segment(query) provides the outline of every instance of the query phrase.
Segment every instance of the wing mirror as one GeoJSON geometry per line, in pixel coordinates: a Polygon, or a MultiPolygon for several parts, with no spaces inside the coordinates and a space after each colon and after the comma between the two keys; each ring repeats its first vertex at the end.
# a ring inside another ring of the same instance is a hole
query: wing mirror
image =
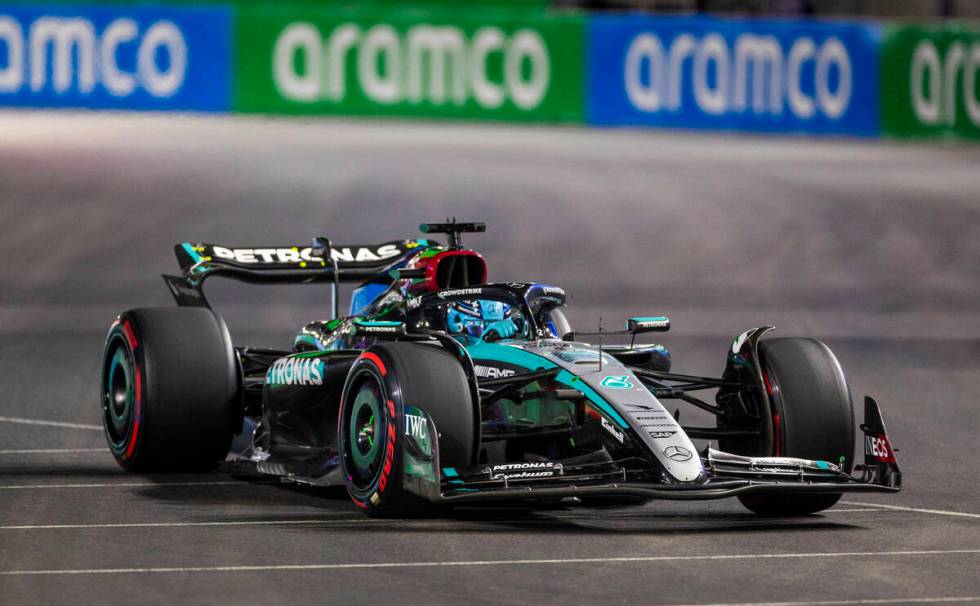
{"type": "Polygon", "coordinates": [[[639,334],[651,332],[667,332],[670,328],[670,321],[668,317],[664,316],[657,316],[655,317],[635,317],[627,319],[626,326],[626,332],[633,334],[639,334]]]}
{"type": "Polygon", "coordinates": [[[406,327],[403,322],[391,321],[378,321],[354,320],[351,326],[351,331],[354,336],[373,336],[382,338],[387,337],[392,338],[406,335],[406,327]]]}

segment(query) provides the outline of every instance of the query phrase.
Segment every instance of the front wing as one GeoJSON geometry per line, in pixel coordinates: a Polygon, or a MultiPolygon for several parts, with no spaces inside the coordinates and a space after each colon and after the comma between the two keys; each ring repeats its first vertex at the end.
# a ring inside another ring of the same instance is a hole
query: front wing
{"type": "Polygon", "coordinates": [[[746,457],[709,449],[702,456],[706,474],[698,482],[669,483],[655,470],[637,467],[638,458],[619,460],[530,461],[478,466],[466,469],[440,468],[435,424],[422,410],[418,411],[425,419],[424,427],[416,427],[415,435],[406,435],[403,480],[407,490],[433,502],[452,503],[510,500],[550,500],[573,497],[633,497],[670,500],[710,500],[755,493],[804,494],[858,492],[898,492],[901,488],[901,475],[876,402],[869,397],[865,401],[865,423],[860,426],[865,434],[865,463],[854,467],[856,475],[850,475],[831,462],[785,457],[746,457]]]}

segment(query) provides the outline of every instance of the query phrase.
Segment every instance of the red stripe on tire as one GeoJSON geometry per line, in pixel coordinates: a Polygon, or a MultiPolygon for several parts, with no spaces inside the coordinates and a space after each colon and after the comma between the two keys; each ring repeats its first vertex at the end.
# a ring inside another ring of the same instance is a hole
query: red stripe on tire
{"type": "Polygon", "coordinates": [[[132,435],[128,446],[123,458],[128,460],[134,452],[138,436],[140,426],[141,408],[141,385],[142,381],[140,368],[136,367],[136,408],[134,416],[134,423],[132,435]]]}
{"type": "Polygon", "coordinates": [[[777,413],[773,415],[774,435],[774,456],[778,457],[781,456],[780,431],[780,417],[777,413]]]}
{"type": "Polygon", "coordinates": [[[378,368],[382,377],[386,376],[387,371],[385,366],[379,357],[375,354],[371,352],[365,352],[361,354],[360,359],[367,359],[372,361],[378,368]]]}
{"type": "MultiPolygon", "coordinates": [[[[774,452],[774,456],[781,456],[780,429],[780,414],[773,412],[772,416],[773,424],[774,452]]],[[[771,402],[774,395],[774,390],[771,381],[767,372],[763,371],[762,375],[764,382],[764,386],[771,402]]]]}
{"type": "Polygon", "coordinates": [[[133,351],[138,347],[138,342],[135,335],[130,322],[128,320],[123,323],[123,330],[126,336],[130,346],[133,351]]]}

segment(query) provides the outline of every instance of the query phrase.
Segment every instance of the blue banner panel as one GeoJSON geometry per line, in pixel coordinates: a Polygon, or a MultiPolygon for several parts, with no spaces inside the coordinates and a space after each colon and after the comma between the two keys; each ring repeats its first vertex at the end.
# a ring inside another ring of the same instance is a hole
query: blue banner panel
{"type": "Polygon", "coordinates": [[[628,15],[624,16],[593,16],[589,21],[587,118],[590,123],[605,125],[642,125],[685,128],[862,135],[879,134],[878,50],[881,30],[875,25],[795,21],[722,19],[699,17],[659,17],[628,15]]]}
{"type": "Polygon", "coordinates": [[[231,98],[231,10],[225,7],[201,8],[127,7],[80,7],[70,6],[48,7],[0,6],[0,106],[63,107],[118,109],[228,111],[231,98]]]}

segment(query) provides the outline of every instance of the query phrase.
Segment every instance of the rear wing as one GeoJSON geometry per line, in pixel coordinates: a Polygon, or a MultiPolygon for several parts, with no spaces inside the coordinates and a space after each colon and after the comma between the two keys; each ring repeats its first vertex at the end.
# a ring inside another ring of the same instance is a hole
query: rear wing
{"type": "Polygon", "coordinates": [[[333,245],[325,238],[315,238],[312,246],[236,247],[202,243],[180,243],[175,246],[175,253],[182,272],[180,276],[162,275],[178,305],[211,308],[202,290],[203,284],[208,277],[218,275],[245,282],[271,284],[328,282],[333,284],[333,310],[336,317],[337,305],[337,287],[340,282],[362,282],[377,278],[389,279],[388,272],[404,265],[409,259],[422,250],[439,244],[434,241],[421,239],[393,241],[374,245],[333,245]]]}

